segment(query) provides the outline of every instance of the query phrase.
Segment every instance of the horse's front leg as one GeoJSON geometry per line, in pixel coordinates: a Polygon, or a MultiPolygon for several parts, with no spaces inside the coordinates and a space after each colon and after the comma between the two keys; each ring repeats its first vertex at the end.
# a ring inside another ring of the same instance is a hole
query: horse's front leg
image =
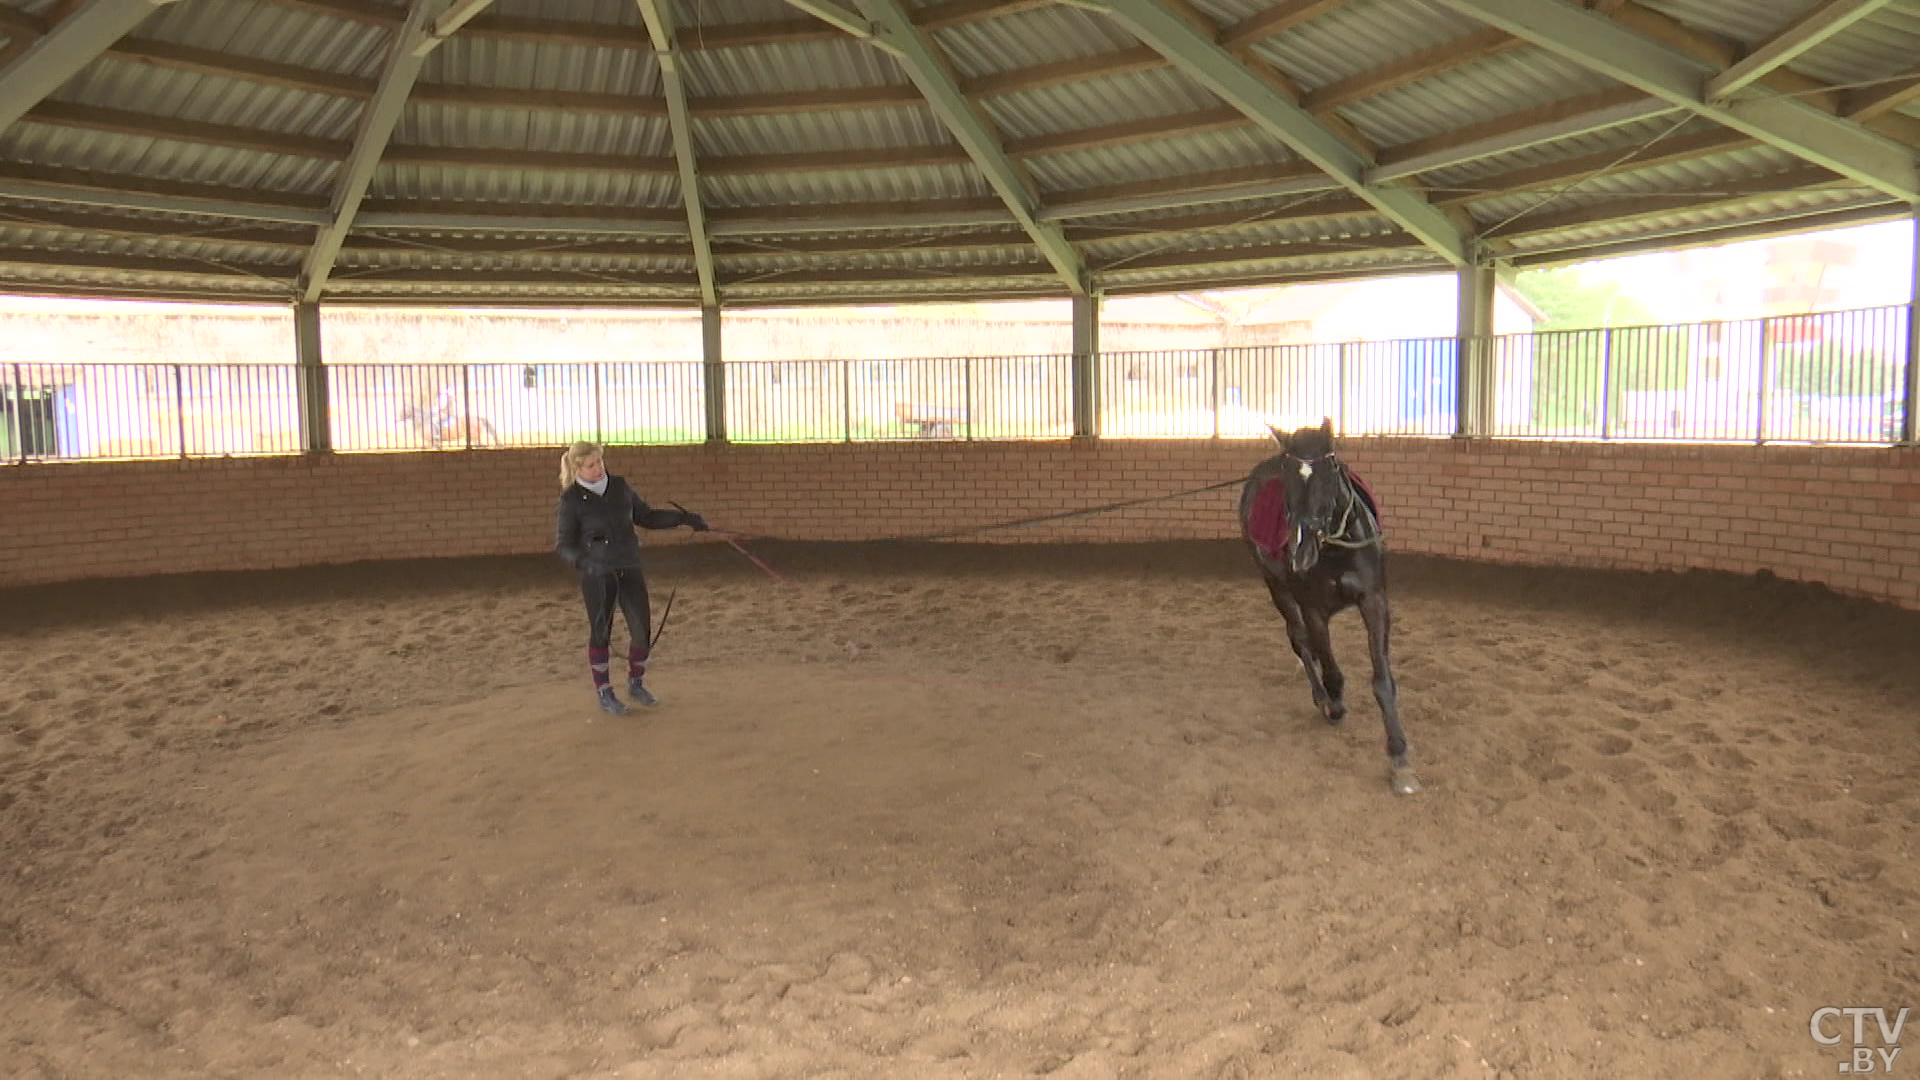
{"type": "Polygon", "coordinates": [[[1346,715],[1347,707],[1344,701],[1345,676],[1335,660],[1330,635],[1328,615],[1319,609],[1303,605],[1301,610],[1309,647],[1319,662],[1321,681],[1326,693],[1326,700],[1320,703],[1323,717],[1329,725],[1338,725],[1346,715]]]}
{"type": "Polygon", "coordinates": [[[1328,716],[1332,698],[1322,680],[1322,671],[1308,631],[1301,606],[1282,582],[1274,575],[1269,573],[1264,576],[1274,603],[1284,619],[1290,644],[1305,671],[1315,705],[1324,716],[1328,716]]]}
{"type": "Polygon", "coordinates": [[[1385,592],[1376,590],[1362,598],[1359,608],[1367,630],[1373,673],[1373,689],[1383,716],[1386,734],[1386,749],[1392,770],[1392,786],[1395,794],[1406,795],[1419,791],[1419,785],[1408,760],[1409,746],[1397,711],[1397,687],[1391,668],[1389,643],[1391,618],[1388,600],[1385,592]]]}

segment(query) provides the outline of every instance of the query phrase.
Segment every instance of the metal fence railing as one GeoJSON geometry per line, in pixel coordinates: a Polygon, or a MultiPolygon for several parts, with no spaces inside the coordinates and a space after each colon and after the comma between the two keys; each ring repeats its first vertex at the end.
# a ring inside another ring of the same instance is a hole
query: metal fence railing
{"type": "Polygon", "coordinates": [[[332,445],[337,451],[442,450],[559,445],[582,439],[623,444],[667,444],[704,440],[704,388],[698,363],[618,362],[586,364],[355,364],[327,366],[332,445]]]}
{"type": "Polygon", "coordinates": [[[1285,429],[1332,419],[1342,432],[1384,435],[1445,435],[1456,430],[1457,341],[1447,338],[1223,349],[1102,354],[1100,435],[1111,438],[1264,437],[1269,424],[1285,429]]]}
{"type": "Polygon", "coordinates": [[[1906,392],[1909,311],[1903,305],[1770,319],[1559,332],[1494,338],[1491,343],[1495,389],[1493,436],[1563,439],[1661,439],[1699,441],[1869,443],[1898,441],[1906,392]]]}
{"type": "Polygon", "coordinates": [[[125,458],[206,457],[295,453],[301,449],[298,398],[293,365],[272,365],[7,363],[0,366],[0,459],[16,462],[125,458]]]}
{"type": "MultiPolygon", "coordinates": [[[[1570,440],[1659,440],[1876,444],[1898,441],[1905,413],[1910,311],[1900,306],[1768,319],[1511,335],[1472,342],[1493,437],[1570,440]]],[[[1096,423],[1104,438],[1242,438],[1331,418],[1345,435],[1445,436],[1458,430],[1459,346],[1453,338],[1420,339],[1154,352],[1109,352],[1097,356],[1096,423]]],[[[332,447],[344,452],[556,446],[582,438],[622,445],[700,442],[705,438],[706,385],[701,362],[340,364],[325,366],[332,447]]],[[[0,362],[0,462],[299,453],[301,446],[300,370],[293,364],[92,363],[0,362]]],[[[932,359],[752,361],[725,364],[726,437],[743,443],[914,439],[1057,439],[1073,434],[1073,358],[1047,355],[932,359]]]]}
{"type": "Polygon", "coordinates": [[[726,365],[727,429],[729,440],[745,442],[856,441],[925,438],[986,440],[1059,438],[1072,435],[1071,356],[1054,356],[871,360],[815,360],[739,362],[726,365]]]}

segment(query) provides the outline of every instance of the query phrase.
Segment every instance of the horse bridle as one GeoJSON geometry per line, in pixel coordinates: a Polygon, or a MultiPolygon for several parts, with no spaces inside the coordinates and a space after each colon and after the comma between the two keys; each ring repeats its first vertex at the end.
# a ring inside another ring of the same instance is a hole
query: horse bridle
{"type": "Polygon", "coordinates": [[[1312,469],[1323,463],[1330,463],[1339,473],[1344,499],[1337,527],[1329,532],[1317,528],[1313,530],[1318,543],[1327,546],[1355,549],[1373,546],[1382,543],[1382,535],[1376,524],[1371,535],[1357,539],[1349,539],[1346,534],[1353,523],[1354,510],[1359,501],[1356,486],[1344,463],[1339,460],[1333,450],[1309,459],[1287,452],[1284,456],[1306,468],[1309,475],[1312,469]]]}

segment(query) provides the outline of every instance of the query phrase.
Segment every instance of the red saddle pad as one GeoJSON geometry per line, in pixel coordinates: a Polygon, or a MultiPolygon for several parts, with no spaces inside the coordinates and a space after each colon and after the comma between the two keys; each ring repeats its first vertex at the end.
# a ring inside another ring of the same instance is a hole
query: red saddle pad
{"type": "MultiPolygon", "coordinates": [[[[1289,528],[1283,477],[1271,475],[1256,492],[1245,526],[1245,534],[1267,558],[1278,559],[1285,551],[1289,528]]],[[[1383,528],[1379,500],[1365,480],[1356,472],[1348,470],[1349,476],[1383,528]]]]}

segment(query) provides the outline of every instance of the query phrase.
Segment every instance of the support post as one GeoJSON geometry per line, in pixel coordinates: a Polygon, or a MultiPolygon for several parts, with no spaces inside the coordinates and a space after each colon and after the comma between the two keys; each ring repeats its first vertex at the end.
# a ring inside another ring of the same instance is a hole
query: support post
{"type": "Polygon", "coordinates": [[[1455,437],[1470,438],[1487,437],[1491,427],[1493,383],[1489,369],[1491,357],[1490,340],[1492,331],[1495,285],[1494,267],[1477,260],[1457,270],[1458,296],[1456,351],[1455,437]]]}
{"type": "Polygon", "coordinates": [[[329,387],[323,360],[320,313],[316,303],[299,303],[293,309],[296,359],[297,363],[296,394],[299,414],[301,450],[307,453],[332,453],[329,387]]]}
{"type": "Polygon", "coordinates": [[[1099,432],[1100,346],[1099,342],[1100,298],[1096,293],[1072,295],[1072,390],[1073,436],[1077,439],[1097,438],[1099,432]]]}
{"type": "Polygon", "coordinates": [[[1901,445],[1912,447],[1920,444],[1920,395],[1920,203],[1916,203],[1910,216],[1913,226],[1904,410],[1900,436],[1901,445]]]}
{"type": "Polygon", "coordinates": [[[709,444],[727,442],[726,409],[727,397],[725,368],[723,363],[721,310],[718,305],[702,306],[703,381],[704,385],[706,439],[709,444]]]}

